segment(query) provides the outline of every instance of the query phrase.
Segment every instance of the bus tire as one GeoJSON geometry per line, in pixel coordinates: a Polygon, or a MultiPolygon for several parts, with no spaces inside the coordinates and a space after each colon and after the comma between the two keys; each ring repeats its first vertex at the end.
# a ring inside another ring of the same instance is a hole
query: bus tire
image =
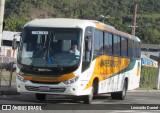
{"type": "Polygon", "coordinates": [[[118,95],[118,99],[123,100],[125,99],[127,88],[127,84],[126,79],[124,82],[122,91],[120,91],[118,95]]]}
{"type": "Polygon", "coordinates": [[[118,92],[115,92],[111,93],[111,98],[114,99],[118,99],[118,92]]]}
{"type": "Polygon", "coordinates": [[[117,99],[124,100],[126,95],[127,88],[127,84],[126,79],[124,82],[122,91],[118,92],[115,92],[111,93],[111,98],[113,99],[117,99]]]}
{"type": "Polygon", "coordinates": [[[42,101],[44,101],[46,97],[46,94],[42,94],[36,93],[35,95],[37,100],[42,101]]]}
{"type": "Polygon", "coordinates": [[[100,81],[96,78],[95,77],[93,84],[93,93],[94,97],[96,95],[98,95],[98,81],[100,81]]]}
{"type": "Polygon", "coordinates": [[[84,104],[91,104],[93,99],[94,88],[92,86],[92,90],[90,95],[87,95],[83,96],[83,100],[84,104]]]}

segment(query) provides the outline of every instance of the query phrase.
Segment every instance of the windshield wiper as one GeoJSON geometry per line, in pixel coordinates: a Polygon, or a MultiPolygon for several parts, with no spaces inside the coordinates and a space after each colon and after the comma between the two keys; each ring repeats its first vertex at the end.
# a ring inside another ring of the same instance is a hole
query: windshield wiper
{"type": "MultiPolygon", "coordinates": [[[[33,68],[35,62],[34,58],[36,58],[39,54],[40,56],[40,53],[41,51],[45,59],[46,60],[46,53],[45,55],[46,51],[46,47],[45,46],[43,47],[36,52],[34,56],[33,54],[31,65],[30,63],[29,67],[33,68]],[[43,53],[43,51],[44,51],[44,52],[43,53]]],[[[41,58],[43,59],[43,57],[38,57],[41,58]]],[[[45,62],[46,62],[46,61],[45,61],[45,62]]]]}
{"type": "Polygon", "coordinates": [[[61,65],[60,65],[58,61],[56,61],[57,66],[62,72],[63,70],[63,69],[61,65]]]}
{"type": "MultiPolygon", "coordinates": [[[[33,57],[33,58],[38,56],[41,51],[43,55],[44,54],[45,54],[46,50],[46,46],[43,46],[42,48],[37,51],[33,57]],[[42,52],[43,50],[44,52],[45,53],[42,52]]],[[[46,55],[44,55],[44,56],[45,56],[46,55]]]]}

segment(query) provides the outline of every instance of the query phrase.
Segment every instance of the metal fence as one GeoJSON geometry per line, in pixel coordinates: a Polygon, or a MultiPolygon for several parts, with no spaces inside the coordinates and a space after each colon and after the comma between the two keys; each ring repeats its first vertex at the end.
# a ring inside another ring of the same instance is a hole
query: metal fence
{"type": "MultiPolygon", "coordinates": [[[[0,72],[0,87],[7,86],[8,87],[15,86],[16,78],[16,74],[15,70],[12,69],[8,70],[4,69],[1,67],[0,72]]],[[[11,65],[12,65],[12,64],[11,63],[11,65]]]]}

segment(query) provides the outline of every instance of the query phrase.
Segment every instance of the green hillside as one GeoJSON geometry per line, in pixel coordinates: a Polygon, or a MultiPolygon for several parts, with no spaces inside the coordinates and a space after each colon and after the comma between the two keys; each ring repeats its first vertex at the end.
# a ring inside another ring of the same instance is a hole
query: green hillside
{"type": "MultiPolygon", "coordinates": [[[[98,20],[100,15],[110,15],[110,19],[109,17],[104,23],[109,24],[115,26],[117,30],[118,29],[124,31],[131,34],[131,30],[130,26],[132,21],[133,7],[133,0],[6,0],[5,9],[5,19],[6,25],[5,30],[16,31],[21,31],[23,27],[26,22],[36,18],[54,18],[61,17],[70,18],[91,19],[98,20]]],[[[136,30],[136,35],[145,43],[151,43],[160,44],[160,0],[137,0],[138,2],[138,9],[137,24],[138,28],[136,30]]]]}

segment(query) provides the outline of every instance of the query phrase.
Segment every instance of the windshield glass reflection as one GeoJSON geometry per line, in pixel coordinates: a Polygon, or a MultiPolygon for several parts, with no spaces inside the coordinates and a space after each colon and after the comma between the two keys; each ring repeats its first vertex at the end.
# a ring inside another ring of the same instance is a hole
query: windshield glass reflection
{"type": "Polygon", "coordinates": [[[79,63],[80,57],[80,38],[81,32],[80,34],[80,29],[57,29],[31,28],[25,28],[22,35],[22,38],[19,50],[18,59],[18,61],[22,64],[30,66],[39,67],[62,67],[73,66],[79,63]]]}

